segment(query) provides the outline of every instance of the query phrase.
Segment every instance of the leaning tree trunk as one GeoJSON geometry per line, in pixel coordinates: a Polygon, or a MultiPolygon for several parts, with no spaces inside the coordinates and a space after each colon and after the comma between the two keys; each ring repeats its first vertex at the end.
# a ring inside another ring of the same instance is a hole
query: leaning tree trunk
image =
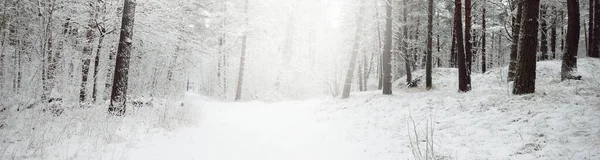
{"type": "Polygon", "coordinates": [[[382,91],[384,95],[391,95],[392,93],[392,85],[391,78],[392,80],[391,71],[391,60],[392,38],[392,8],[391,3],[387,3],[386,6],[386,24],[385,39],[384,50],[382,56],[382,61],[383,85],[382,83],[383,88],[382,91]]]}
{"type": "Polygon", "coordinates": [[[568,19],[567,38],[566,49],[564,53],[561,71],[561,80],[563,81],[567,79],[576,79],[582,77],[576,77],[571,73],[577,69],[577,54],[579,45],[580,27],[580,17],[579,4],[579,0],[567,0],[568,15],[568,19]]]}
{"type": "Polygon", "coordinates": [[[109,113],[113,115],[119,116],[123,116],[126,111],[126,107],[128,83],[128,79],[129,67],[131,52],[133,41],[133,33],[135,13],[136,0],[125,0],[124,4],[122,20],[121,29],[115,68],[111,96],[111,102],[109,108],[109,113]]]}
{"type": "Polygon", "coordinates": [[[463,43],[464,42],[463,37],[462,17],[462,13],[461,9],[462,5],[460,0],[456,0],[455,2],[454,21],[454,39],[456,47],[455,51],[456,51],[457,58],[458,62],[459,80],[459,91],[464,92],[466,92],[470,90],[468,85],[467,74],[468,71],[467,68],[468,67],[466,61],[465,49],[463,43]]]}
{"type": "Polygon", "coordinates": [[[521,27],[521,23],[523,8],[523,0],[515,0],[514,4],[517,11],[516,15],[512,20],[513,25],[512,28],[512,39],[510,57],[508,76],[508,81],[513,81],[516,73],[516,69],[518,57],[519,41],[521,35],[519,34],[521,27]]]}
{"type": "Polygon", "coordinates": [[[360,43],[361,36],[360,38],[362,27],[363,22],[364,4],[364,0],[362,0],[360,7],[359,12],[356,16],[357,16],[357,23],[355,33],[355,38],[352,51],[351,57],[346,75],[346,77],[342,94],[342,99],[345,99],[349,97],[352,83],[356,66],[356,60],[358,56],[358,52],[360,43]]]}
{"type": "Polygon", "coordinates": [[[523,2],[523,19],[521,23],[521,28],[520,33],[522,37],[520,38],[519,43],[518,61],[515,78],[513,94],[517,95],[535,93],[536,65],[536,54],[538,41],[537,37],[538,37],[539,18],[540,0],[527,0],[523,2]]]}
{"type": "MultiPolygon", "coordinates": [[[[248,35],[246,30],[245,32],[242,39],[242,46],[240,58],[240,64],[238,78],[236,90],[235,101],[237,101],[241,100],[243,84],[244,72],[245,62],[247,46],[247,37],[248,35]]],[[[248,15],[249,0],[245,0],[245,14],[248,15]]],[[[249,20],[247,16],[246,17],[245,22],[247,26],[249,20]]]]}
{"type": "Polygon", "coordinates": [[[433,27],[433,0],[429,0],[428,11],[428,18],[427,37],[427,44],[426,63],[426,87],[428,90],[432,89],[432,45],[433,41],[432,37],[433,27]]]}

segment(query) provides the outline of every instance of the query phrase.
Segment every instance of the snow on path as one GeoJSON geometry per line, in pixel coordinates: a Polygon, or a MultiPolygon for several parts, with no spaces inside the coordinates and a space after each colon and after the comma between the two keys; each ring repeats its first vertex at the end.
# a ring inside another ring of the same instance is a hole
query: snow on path
{"type": "Polygon", "coordinates": [[[369,159],[364,152],[354,145],[349,144],[345,130],[336,128],[336,126],[319,122],[318,114],[311,109],[319,105],[321,101],[309,101],[266,104],[260,102],[238,103],[224,103],[205,101],[196,96],[188,96],[187,105],[195,105],[202,110],[202,114],[199,118],[200,122],[198,128],[187,128],[168,135],[155,137],[141,148],[132,151],[128,157],[132,159],[195,159],[218,160],[236,160],[240,159],[249,160],[269,160],[284,159],[289,160],[342,159],[346,160],[359,159],[369,159]]]}

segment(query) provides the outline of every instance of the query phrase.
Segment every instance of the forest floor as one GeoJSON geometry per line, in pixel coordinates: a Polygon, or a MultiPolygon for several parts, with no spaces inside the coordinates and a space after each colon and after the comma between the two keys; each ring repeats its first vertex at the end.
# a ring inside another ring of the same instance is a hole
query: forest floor
{"type": "MultiPolygon", "coordinates": [[[[456,69],[435,69],[434,74],[434,89],[428,92],[421,87],[409,89],[397,87],[392,96],[381,95],[379,91],[355,93],[347,100],[332,98],[267,103],[258,101],[234,103],[230,102],[220,102],[194,94],[187,94],[182,102],[157,102],[151,107],[134,108],[123,118],[108,117],[103,107],[84,109],[68,109],[59,117],[33,109],[18,111],[11,110],[0,112],[0,159],[187,159],[232,160],[320,159],[367,160],[416,159],[430,153],[441,159],[600,159],[600,73],[600,59],[579,59],[579,74],[583,77],[582,81],[560,81],[560,61],[538,62],[536,94],[517,96],[510,95],[511,84],[504,80],[506,68],[473,75],[473,91],[459,94],[456,89],[456,69]],[[433,152],[426,151],[427,144],[433,144],[433,152]]],[[[417,77],[423,72],[416,72],[417,77]]]]}

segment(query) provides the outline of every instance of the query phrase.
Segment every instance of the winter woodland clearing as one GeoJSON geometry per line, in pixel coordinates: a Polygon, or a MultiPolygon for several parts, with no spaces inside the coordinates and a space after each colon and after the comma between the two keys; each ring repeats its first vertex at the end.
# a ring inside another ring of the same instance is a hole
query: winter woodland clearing
{"type": "Polygon", "coordinates": [[[57,159],[157,159],[260,160],[299,159],[380,160],[403,159],[429,160],[510,159],[600,159],[600,19],[600,1],[558,0],[238,0],[81,0],[3,0],[0,7],[0,159],[57,159]]]}

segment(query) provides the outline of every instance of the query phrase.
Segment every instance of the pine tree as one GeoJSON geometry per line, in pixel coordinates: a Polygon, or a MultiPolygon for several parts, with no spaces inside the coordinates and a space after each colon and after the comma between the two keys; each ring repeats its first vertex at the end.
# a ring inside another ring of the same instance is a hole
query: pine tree
{"type": "Polygon", "coordinates": [[[481,31],[482,36],[481,40],[482,42],[481,47],[482,47],[481,51],[482,61],[481,60],[482,73],[484,73],[487,71],[486,46],[486,8],[485,3],[483,7],[482,5],[482,33],[481,31]]]}
{"type": "Polygon", "coordinates": [[[433,31],[433,0],[429,0],[428,15],[428,23],[427,30],[428,28],[427,35],[427,45],[426,64],[426,86],[427,90],[432,89],[432,45],[433,41],[432,37],[433,31]]]}
{"type": "Polygon", "coordinates": [[[392,93],[392,84],[391,79],[392,81],[391,70],[391,60],[392,38],[392,6],[391,1],[390,1],[386,3],[386,24],[385,39],[384,50],[382,56],[382,61],[381,61],[383,77],[382,84],[383,89],[382,90],[383,94],[387,95],[391,95],[392,93]]]}
{"type": "Polygon", "coordinates": [[[460,0],[456,0],[454,4],[455,4],[454,19],[454,42],[456,46],[455,49],[457,57],[459,75],[458,73],[459,83],[459,91],[464,92],[466,92],[470,90],[468,84],[468,71],[467,67],[465,49],[463,43],[463,38],[462,15],[462,4],[460,0]]]}
{"type": "Polygon", "coordinates": [[[581,77],[572,75],[572,72],[577,69],[577,54],[579,45],[580,27],[580,21],[579,0],[568,0],[567,2],[568,14],[567,12],[568,17],[567,40],[566,47],[563,57],[561,72],[561,80],[563,81],[569,79],[581,79],[581,77]]]}
{"type": "Polygon", "coordinates": [[[513,5],[515,10],[516,8],[516,14],[512,19],[512,41],[511,45],[510,58],[508,76],[508,81],[513,81],[516,73],[516,69],[518,57],[519,41],[521,35],[519,33],[521,28],[521,24],[523,7],[523,0],[514,0],[513,5]]]}
{"type": "MultiPolygon", "coordinates": [[[[236,90],[235,101],[237,101],[241,100],[242,96],[242,92],[244,75],[244,71],[246,55],[247,47],[247,40],[248,34],[246,30],[242,38],[242,46],[240,58],[240,62],[238,78],[236,90]]],[[[244,12],[246,15],[245,22],[247,26],[249,21],[248,17],[249,0],[245,0],[245,7],[244,12]]]]}
{"type": "MultiPolygon", "coordinates": [[[[360,45],[361,33],[363,22],[364,4],[364,0],[361,0],[360,4],[359,11],[356,16],[357,16],[357,22],[355,32],[355,37],[351,55],[351,57],[347,71],[342,94],[342,99],[345,99],[349,97],[353,80],[355,70],[356,66],[356,61],[358,56],[358,52],[360,45]]],[[[363,83],[361,82],[359,81],[359,83],[363,83]]],[[[361,76],[363,75],[358,75],[361,76]]]]}
{"type": "Polygon", "coordinates": [[[133,43],[133,33],[135,13],[136,0],[125,0],[124,3],[120,37],[119,41],[115,67],[114,74],[111,96],[111,102],[109,108],[109,113],[113,115],[119,116],[123,116],[126,111],[127,92],[128,86],[128,77],[132,45],[133,43]]]}
{"type": "Polygon", "coordinates": [[[465,91],[470,91],[471,89],[471,78],[473,59],[473,45],[471,41],[472,36],[473,38],[472,31],[472,5],[471,0],[464,0],[465,10],[465,20],[464,45],[466,69],[467,69],[465,77],[466,83],[466,87],[467,87],[465,91]]]}
{"type": "Polygon", "coordinates": [[[540,5],[540,0],[527,0],[523,2],[523,9],[520,34],[521,36],[519,41],[518,62],[516,71],[513,94],[517,95],[535,93],[536,65],[536,56],[538,40],[539,15],[540,5]]]}

